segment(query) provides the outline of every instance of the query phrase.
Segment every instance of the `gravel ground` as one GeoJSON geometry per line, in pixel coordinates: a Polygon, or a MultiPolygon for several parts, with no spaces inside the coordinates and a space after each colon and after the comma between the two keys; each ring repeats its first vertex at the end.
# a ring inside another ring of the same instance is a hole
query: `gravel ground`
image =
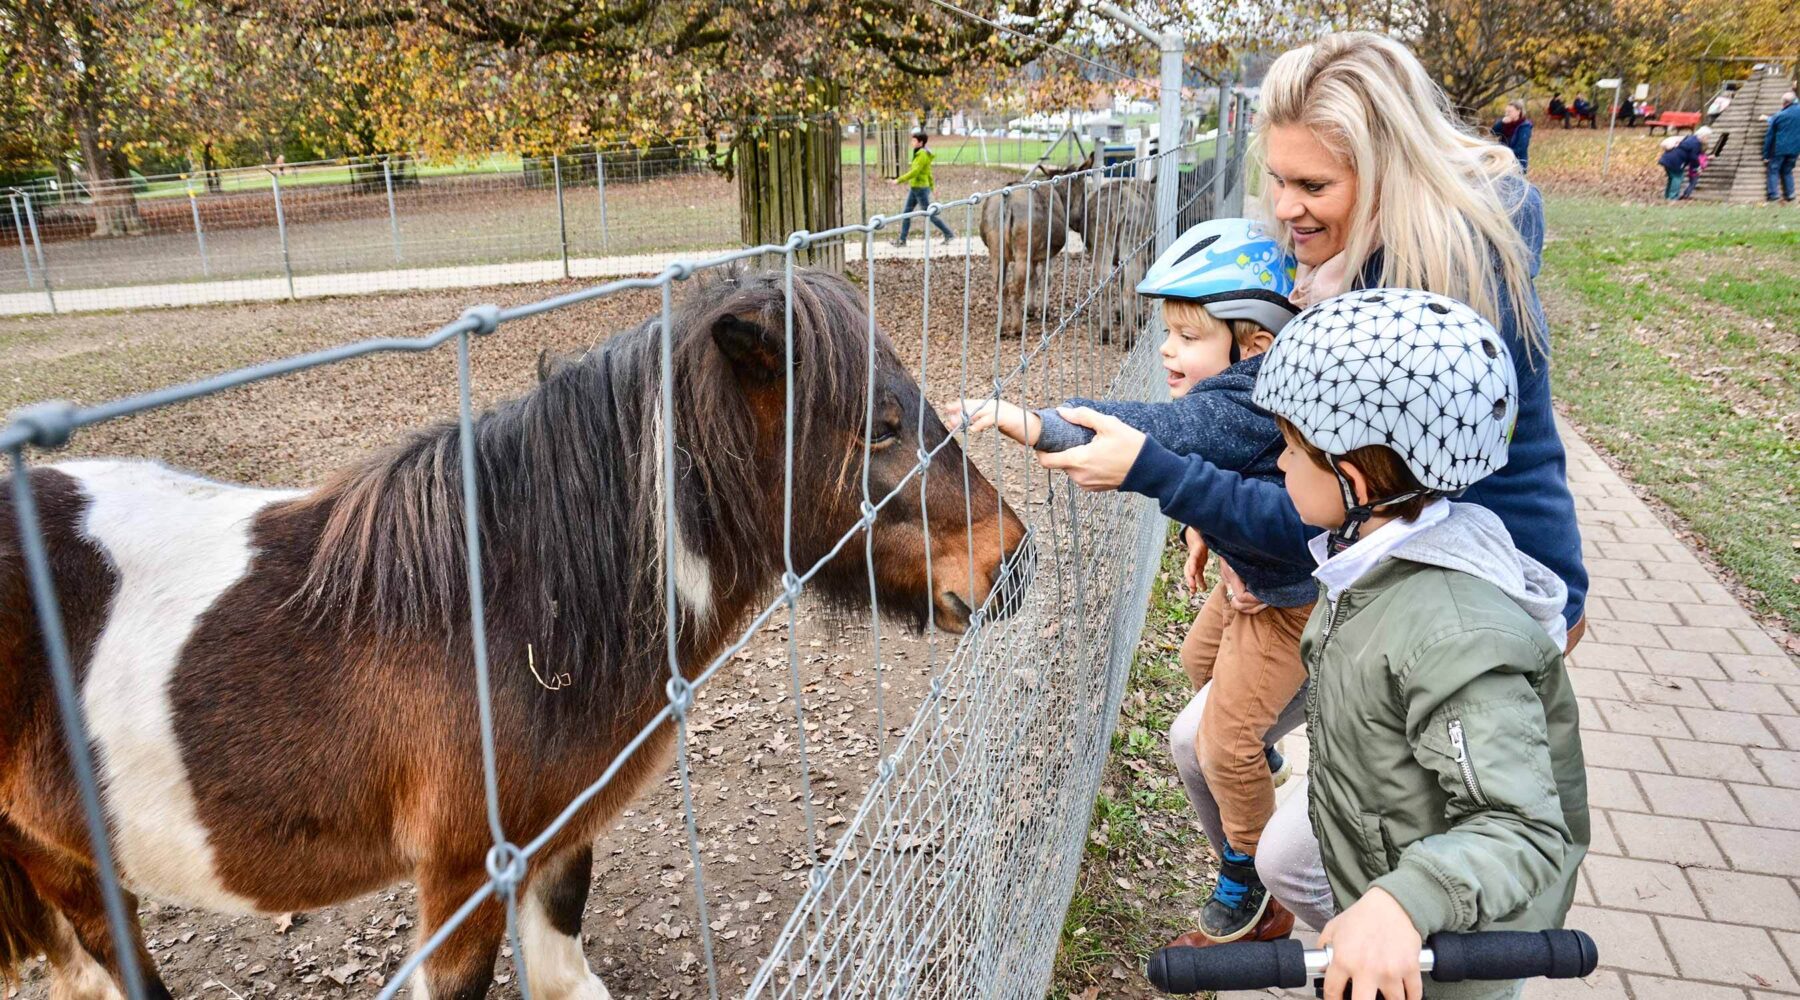
{"type": "MultiPolygon", "coordinates": [[[[471,301],[522,302],[576,286],[552,285],[173,310],[0,320],[0,408],[54,396],[90,403],[260,361],[372,336],[416,335],[454,317],[471,301]]],[[[768,627],[697,700],[689,749],[721,990],[741,989],[801,893],[810,852],[803,816],[784,623],[768,627]]],[[[366,358],[95,427],[80,433],[67,453],[150,456],[215,477],[264,485],[305,485],[414,426],[455,414],[454,353],[446,348],[432,354],[366,358]]],[[[415,931],[411,888],[399,887],[332,908],[279,919],[225,917],[147,901],[144,929],[163,976],[177,998],[371,996],[409,951],[415,931]]],[[[585,930],[590,961],[619,998],[704,996],[705,983],[678,787],[673,772],[648,788],[599,843],[585,930]]],[[[869,624],[803,609],[798,632],[813,798],[821,842],[829,847],[871,780],[884,743],[903,730],[933,671],[929,643],[892,626],[883,628],[881,676],[868,656],[869,624]]],[[[962,384],[992,385],[998,353],[1008,369],[1020,356],[1021,342],[995,340],[996,319],[982,262],[976,261],[965,343],[962,267],[933,261],[928,330],[921,264],[877,264],[877,318],[909,359],[922,355],[928,395],[941,401],[962,384]]],[[[485,404],[530,387],[539,350],[578,351],[654,313],[658,299],[649,293],[632,293],[510,324],[474,347],[474,391],[485,404]]],[[[1073,337],[1030,367],[1025,400],[1098,391],[1119,361],[1119,350],[1073,337]]],[[[1017,450],[983,443],[976,461],[994,479],[997,456],[1004,459],[1003,489],[1019,505],[1025,464],[1017,450]]],[[[36,1000],[48,994],[41,969],[30,971],[20,996],[36,1000]]],[[[502,961],[500,996],[515,995],[510,964],[502,961]]]]}

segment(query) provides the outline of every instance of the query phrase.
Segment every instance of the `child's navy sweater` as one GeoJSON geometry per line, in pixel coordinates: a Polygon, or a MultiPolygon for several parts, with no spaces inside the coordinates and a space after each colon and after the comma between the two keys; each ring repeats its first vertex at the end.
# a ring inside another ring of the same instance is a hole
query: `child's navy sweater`
{"type": "MultiPolygon", "coordinates": [[[[1564,452],[1551,406],[1549,341],[1528,344],[1519,321],[1502,295],[1499,329],[1511,353],[1519,390],[1519,412],[1506,466],[1469,488],[1459,499],[1484,506],[1499,516],[1521,550],[1555,572],[1567,586],[1566,622],[1572,627],[1583,615],[1587,584],[1575,511],[1567,481],[1564,452]]],[[[1220,541],[1270,560],[1292,560],[1307,552],[1307,540],[1320,530],[1304,524],[1283,488],[1211,463],[1206,456],[1184,456],[1150,438],[1120,488],[1156,498],[1168,516],[1190,523],[1207,523],[1230,532],[1220,541]]],[[[1525,186],[1512,218],[1531,251],[1531,276],[1535,278],[1542,255],[1544,219],[1541,197],[1535,188],[1525,186]]],[[[1357,285],[1370,288],[1379,282],[1380,259],[1373,257],[1357,285]]],[[[1539,329],[1545,321],[1535,290],[1526,303],[1539,329]]]]}
{"type": "MultiPolygon", "coordinates": [[[[1066,405],[1087,407],[1120,419],[1175,453],[1200,456],[1215,466],[1280,488],[1283,480],[1276,463],[1284,445],[1273,417],[1250,400],[1262,359],[1259,355],[1240,361],[1215,376],[1197,383],[1184,395],[1168,402],[1152,403],[1074,399],[1066,405]]],[[[1317,585],[1311,575],[1316,565],[1310,554],[1273,556],[1218,536],[1210,519],[1189,521],[1243,579],[1251,594],[1275,607],[1301,607],[1317,599],[1317,585]]],[[[1052,408],[1035,411],[1043,422],[1036,448],[1041,451],[1061,451],[1090,442],[1094,432],[1066,421],[1052,408]]]]}

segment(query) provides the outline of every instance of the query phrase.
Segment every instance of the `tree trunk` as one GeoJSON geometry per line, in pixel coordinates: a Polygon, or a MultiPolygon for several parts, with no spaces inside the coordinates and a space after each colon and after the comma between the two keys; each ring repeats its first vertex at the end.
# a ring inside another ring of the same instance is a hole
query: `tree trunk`
{"type": "Polygon", "coordinates": [[[110,151],[101,148],[96,126],[89,120],[80,123],[77,128],[89,195],[94,209],[94,237],[108,237],[139,234],[146,229],[137,207],[127,174],[122,178],[117,174],[110,151]]]}
{"type": "MultiPolygon", "coordinates": [[[[781,244],[795,231],[821,232],[841,226],[841,131],[835,119],[822,122],[799,121],[770,125],[738,139],[733,154],[739,190],[741,235],[746,245],[781,244]]],[[[845,259],[842,239],[796,251],[798,262],[841,271],[845,259]]]]}

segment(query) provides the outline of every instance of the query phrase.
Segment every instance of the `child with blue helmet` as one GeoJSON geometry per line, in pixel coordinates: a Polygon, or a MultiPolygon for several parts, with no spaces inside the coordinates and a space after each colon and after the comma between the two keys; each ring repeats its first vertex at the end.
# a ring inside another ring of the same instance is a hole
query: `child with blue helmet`
{"type": "MultiPolygon", "coordinates": [[[[1310,563],[1290,562],[1222,543],[1202,524],[1183,529],[1190,553],[1184,576],[1193,589],[1209,549],[1222,558],[1221,581],[1207,597],[1181,650],[1181,662],[1198,692],[1171,727],[1171,749],[1189,798],[1221,859],[1219,881],[1202,914],[1200,929],[1177,940],[1188,945],[1286,937],[1294,917],[1268,895],[1256,873],[1254,855],[1262,830],[1274,809],[1274,788],[1287,766],[1263,738],[1286,716],[1302,713],[1305,672],[1299,656],[1300,636],[1317,596],[1310,563]],[[1233,609],[1234,590],[1254,593],[1266,605],[1248,613],[1233,609]]],[[[1176,453],[1197,455],[1244,477],[1283,482],[1276,462],[1284,446],[1276,421],[1250,398],[1265,352],[1297,309],[1290,301],[1297,263],[1254,222],[1221,218],[1192,227],[1150,267],[1136,291],[1160,300],[1167,336],[1160,349],[1171,400],[1163,403],[1075,400],[1068,402],[1117,417],[1176,453]]],[[[945,423],[975,431],[992,427],[1039,451],[1061,451],[1088,443],[1093,433],[1060,417],[1054,407],[1030,411],[1008,402],[970,399],[944,406],[945,423]]]]}

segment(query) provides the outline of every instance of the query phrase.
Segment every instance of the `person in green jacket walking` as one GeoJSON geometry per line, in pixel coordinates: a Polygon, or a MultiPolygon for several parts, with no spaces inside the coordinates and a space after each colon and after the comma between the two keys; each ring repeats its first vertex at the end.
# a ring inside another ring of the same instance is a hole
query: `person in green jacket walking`
{"type": "Polygon", "coordinates": [[[1310,756],[1307,794],[1284,802],[1264,832],[1256,865],[1267,887],[1293,909],[1321,932],[1320,944],[1333,950],[1322,993],[1329,1000],[1495,1000],[1520,996],[1522,981],[1443,984],[1420,977],[1421,939],[1437,931],[1538,930],[1560,926],[1570,906],[1590,830],[1576,700],[1563,666],[1565,585],[1552,571],[1519,551],[1498,517],[1480,506],[1447,500],[1504,465],[1519,406],[1516,375],[1503,338],[1463,302],[1419,290],[1379,288],[1351,292],[1312,306],[1289,323],[1266,354],[1252,398],[1282,426],[1284,485],[1303,521],[1329,530],[1313,540],[1321,597],[1300,641],[1309,680],[1306,708],[1310,756]],[[1323,880],[1329,892],[1306,889],[1323,880]]]}
{"type": "MultiPolygon", "coordinates": [[[[919,130],[912,135],[913,156],[908,170],[893,181],[895,185],[909,185],[908,195],[902,212],[907,213],[927,208],[932,200],[933,179],[931,165],[935,155],[927,150],[928,134],[919,130]]],[[[892,241],[894,246],[905,246],[908,238],[913,219],[907,218],[902,220],[900,235],[892,241]]],[[[954,238],[954,234],[938,215],[929,217],[931,223],[948,239],[954,238]]]]}

